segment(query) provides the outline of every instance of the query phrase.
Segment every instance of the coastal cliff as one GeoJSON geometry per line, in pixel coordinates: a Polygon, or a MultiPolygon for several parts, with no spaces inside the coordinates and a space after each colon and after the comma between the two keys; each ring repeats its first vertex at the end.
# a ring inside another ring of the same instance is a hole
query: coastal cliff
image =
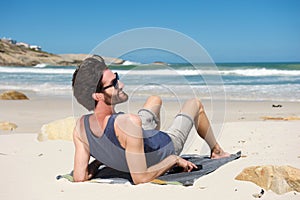
{"type": "MultiPolygon", "coordinates": [[[[54,54],[43,51],[35,50],[21,46],[19,46],[0,40],[0,66],[34,66],[40,64],[44,64],[56,66],[76,66],[80,64],[82,60],[90,55],[87,54],[54,54]]],[[[119,64],[123,64],[124,60],[118,58],[104,57],[106,63],[119,64]]]]}

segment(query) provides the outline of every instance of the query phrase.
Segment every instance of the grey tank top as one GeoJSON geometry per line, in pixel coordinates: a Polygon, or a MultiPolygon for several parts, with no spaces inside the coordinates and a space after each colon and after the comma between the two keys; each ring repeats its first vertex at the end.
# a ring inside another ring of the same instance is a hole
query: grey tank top
{"type": "MultiPolygon", "coordinates": [[[[87,137],[89,144],[90,152],[91,156],[98,160],[107,166],[120,171],[129,172],[129,171],[125,155],[125,149],[120,145],[119,141],[116,136],[114,128],[114,123],[117,116],[123,113],[113,114],[109,119],[106,127],[102,136],[97,138],[92,132],[90,128],[89,120],[90,114],[84,116],[84,121],[85,129],[87,137]]],[[[174,146],[169,136],[165,133],[161,131],[153,130],[143,130],[143,134],[144,150],[146,158],[147,166],[149,167],[161,161],[165,158],[171,155],[175,154],[174,146]]]]}

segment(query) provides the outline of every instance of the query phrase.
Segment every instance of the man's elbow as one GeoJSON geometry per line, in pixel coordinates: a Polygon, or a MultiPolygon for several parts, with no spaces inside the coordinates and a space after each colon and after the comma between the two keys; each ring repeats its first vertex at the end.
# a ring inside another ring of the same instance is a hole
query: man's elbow
{"type": "Polygon", "coordinates": [[[135,180],[133,181],[135,185],[141,184],[149,182],[150,181],[144,180],[135,180]]]}
{"type": "Polygon", "coordinates": [[[139,177],[133,178],[133,181],[135,185],[146,183],[150,182],[151,180],[148,178],[144,176],[139,177]]]}
{"type": "Polygon", "coordinates": [[[79,176],[74,174],[73,177],[73,181],[76,182],[83,182],[87,180],[87,178],[83,176],[79,176]]]}
{"type": "Polygon", "coordinates": [[[73,177],[74,182],[84,182],[85,180],[84,179],[80,179],[73,177]]]}

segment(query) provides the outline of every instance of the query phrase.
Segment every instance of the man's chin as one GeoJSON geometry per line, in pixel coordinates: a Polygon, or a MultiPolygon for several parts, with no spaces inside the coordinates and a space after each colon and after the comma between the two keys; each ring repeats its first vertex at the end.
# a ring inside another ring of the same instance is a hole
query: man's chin
{"type": "Polygon", "coordinates": [[[128,99],[128,95],[126,93],[122,92],[120,92],[117,97],[114,98],[112,104],[114,105],[122,103],[127,101],[128,99]]]}
{"type": "Polygon", "coordinates": [[[123,92],[119,93],[120,100],[123,102],[126,102],[128,100],[128,96],[125,92],[121,91],[123,92]]]}

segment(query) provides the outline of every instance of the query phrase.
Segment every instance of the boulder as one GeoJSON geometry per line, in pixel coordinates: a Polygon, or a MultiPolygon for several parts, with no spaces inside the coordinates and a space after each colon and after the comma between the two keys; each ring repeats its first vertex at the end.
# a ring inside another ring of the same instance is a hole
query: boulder
{"type": "Polygon", "coordinates": [[[294,191],[300,192],[300,169],[295,168],[290,166],[280,166],[267,165],[263,166],[252,166],[244,169],[235,179],[238,180],[246,181],[250,181],[263,188],[266,190],[271,190],[276,193],[279,194],[283,194],[287,192],[294,191]]]}
{"type": "Polygon", "coordinates": [[[20,92],[16,91],[5,91],[7,92],[2,92],[4,93],[0,94],[0,99],[3,100],[28,100],[29,98],[24,94],[20,92]]]}
{"type": "Polygon", "coordinates": [[[54,140],[63,140],[72,141],[73,137],[73,131],[76,123],[76,119],[73,117],[68,117],[68,118],[57,120],[44,125],[41,127],[41,131],[38,135],[38,139],[39,141],[54,140]]]}
{"type": "Polygon", "coordinates": [[[13,123],[9,122],[0,122],[0,130],[11,130],[11,131],[17,128],[17,125],[13,123]]]}

